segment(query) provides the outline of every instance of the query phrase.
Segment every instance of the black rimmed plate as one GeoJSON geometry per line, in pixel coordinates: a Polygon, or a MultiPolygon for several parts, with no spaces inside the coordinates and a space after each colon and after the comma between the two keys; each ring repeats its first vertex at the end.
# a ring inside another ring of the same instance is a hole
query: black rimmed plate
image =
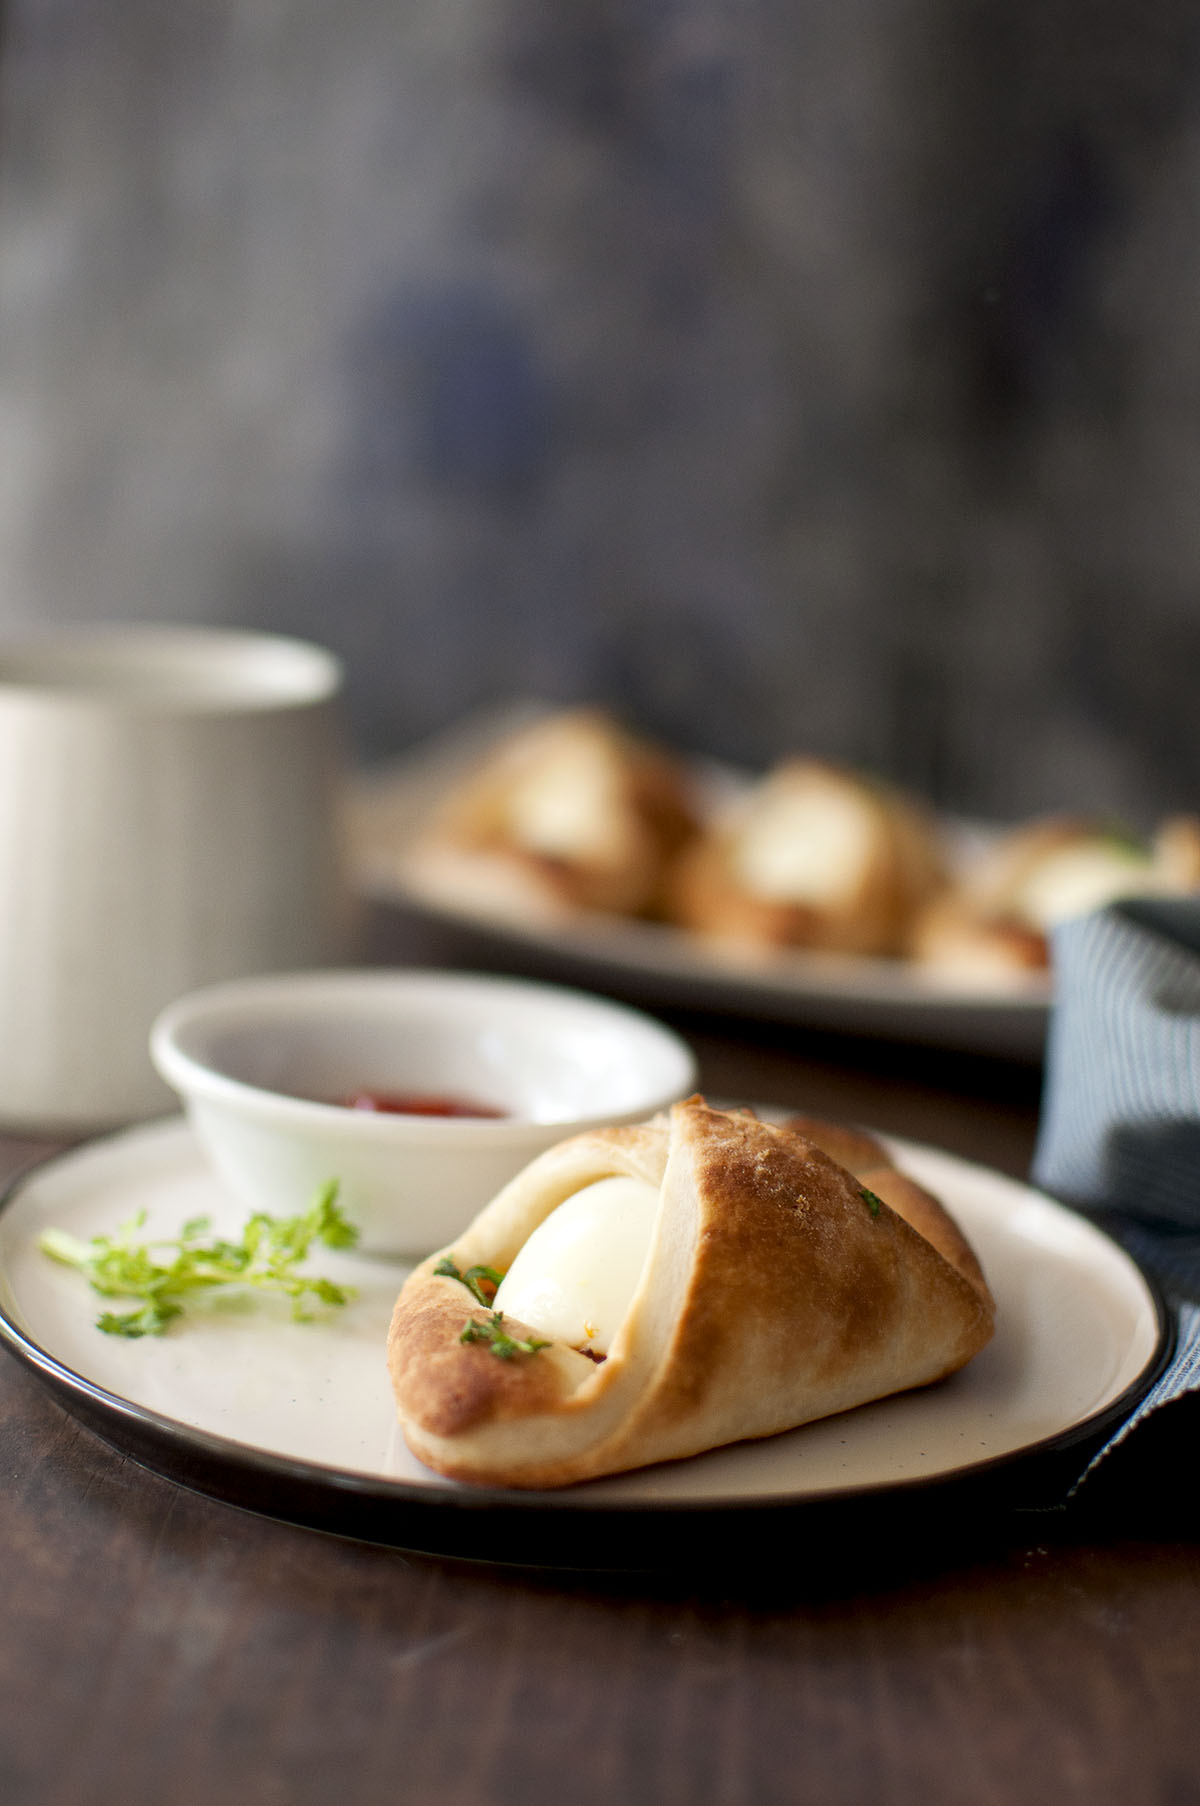
{"type": "Polygon", "coordinates": [[[413,1460],[396,1430],[383,1354],[387,1323],[404,1268],[349,1255],[322,1254],[320,1268],[358,1288],[354,1302],[319,1322],[296,1323],[276,1301],[213,1300],[161,1337],[132,1341],[106,1336],[93,1326],[99,1303],[82,1278],[40,1253],[37,1237],[51,1225],[87,1238],[145,1210],[147,1231],[171,1234],[200,1214],[232,1229],[244,1215],[214,1179],[185,1123],[173,1118],[94,1142],[42,1164],[10,1187],[0,1212],[0,1334],[76,1418],[148,1467],[228,1502],[291,1521],[413,1550],[550,1566],[612,1568],[694,1561],[745,1538],[762,1552],[820,1524],[877,1523],[884,1502],[891,1536],[906,1512],[1049,1506],[1162,1370],[1171,1350],[1168,1317],[1146,1278],[1117,1245],[1078,1216],[1021,1184],[932,1149],[896,1143],[906,1169],[945,1200],[976,1247],[998,1300],[998,1328],[992,1344],[953,1379],[779,1436],[550,1494],[499,1492],[446,1482],[413,1460]]]}

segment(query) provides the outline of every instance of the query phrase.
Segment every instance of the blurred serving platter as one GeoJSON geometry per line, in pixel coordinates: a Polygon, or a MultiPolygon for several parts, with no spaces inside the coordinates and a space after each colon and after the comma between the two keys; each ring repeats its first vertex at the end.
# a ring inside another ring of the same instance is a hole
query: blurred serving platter
{"type": "MultiPolygon", "coordinates": [[[[871,1035],[976,1053],[1036,1060],[1044,1047],[1051,983],[1045,972],[1010,974],[994,979],[932,970],[902,959],[762,949],[701,939],[671,924],[579,910],[553,918],[453,893],[434,883],[414,851],[418,834],[434,809],[495,745],[548,712],[545,704],[520,702],[480,714],[357,778],[350,801],[350,841],[358,891],[368,900],[434,926],[462,959],[529,971],[621,995],[646,1005],[718,1011],[841,1033],[871,1035]]],[[[739,772],[706,761],[698,768],[701,781],[714,795],[733,794],[745,780],[739,772]]],[[[967,838],[987,831],[955,829],[967,838]]]]}

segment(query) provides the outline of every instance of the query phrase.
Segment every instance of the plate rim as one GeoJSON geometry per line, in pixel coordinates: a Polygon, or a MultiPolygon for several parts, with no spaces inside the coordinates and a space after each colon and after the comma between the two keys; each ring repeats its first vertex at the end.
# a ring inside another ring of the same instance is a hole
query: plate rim
{"type": "MultiPolygon", "coordinates": [[[[1061,1466],[1083,1446],[1105,1440],[1162,1377],[1174,1355],[1178,1321],[1157,1278],[1106,1230],[1067,1202],[946,1150],[928,1146],[927,1151],[1003,1180],[1087,1225],[1127,1263],[1145,1287],[1155,1318],[1155,1343],[1144,1366],[1113,1400],[1062,1429],[1020,1447],[932,1473],[811,1491],[631,1499],[598,1497],[585,1487],[538,1490],[424,1484],[287,1455],[192,1425],[120,1395],[80,1373],[23,1329],[0,1300],[0,1342],[72,1416],[114,1448],[174,1483],[285,1522],[338,1531],[337,1512],[312,1511],[314,1489],[334,1504],[350,1505],[348,1526],[338,1533],[401,1548],[425,1548],[404,1535],[406,1513],[463,1526],[497,1513],[533,1524],[656,1526],[751,1517],[776,1523],[810,1512],[853,1508],[886,1500],[918,1505],[940,1494],[951,1498],[964,1487],[985,1491],[995,1479],[1017,1479],[1048,1461],[1061,1466]],[[370,1521],[383,1506],[397,1509],[396,1535],[354,1526],[354,1503],[370,1521]],[[290,1488],[290,1498],[272,1491],[278,1484],[290,1488]]],[[[103,1132],[32,1161],[0,1187],[0,1219],[45,1171],[142,1132],[173,1127],[188,1133],[185,1117],[174,1115],[103,1132]]],[[[1036,1501],[1023,1509],[1050,1509],[1036,1501]]]]}
{"type": "Polygon", "coordinates": [[[1041,1024],[1052,1004],[1052,984],[1048,974],[1011,987],[973,989],[963,984],[919,978],[914,964],[896,956],[867,956],[786,950],[768,960],[705,956],[705,942],[685,942],[682,931],[668,923],[579,911],[577,921],[528,924],[443,899],[404,879],[400,866],[386,877],[375,871],[359,873],[358,886],[366,901],[410,911],[437,923],[582,963],[668,982],[733,990],[741,988],[767,998],[777,994],[794,1003],[844,1003],[849,1007],[911,1010],[920,1014],[982,1012],[1041,1024]],[[679,964],[650,958],[649,942],[660,939],[677,951],[679,964]],[[859,983],[838,983],[840,975],[859,983]]]}

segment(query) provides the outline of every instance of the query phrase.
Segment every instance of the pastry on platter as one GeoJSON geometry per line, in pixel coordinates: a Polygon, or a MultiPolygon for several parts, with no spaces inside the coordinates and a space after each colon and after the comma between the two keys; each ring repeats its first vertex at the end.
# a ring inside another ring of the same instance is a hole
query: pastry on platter
{"type": "Polygon", "coordinates": [[[484,911],[555,916],[580,908],[633,915],[651,910],[658,900],[663,870],[696,825],[683,766],[622,728],[601,709],[585,707],[548,716],[503,741],[444,799],[412,851],[411,868],[427,889],[484,911]]]}
{"type": "Polygon", "coordinates": [[[1056,924],[1123,898],[1142,895],[1180,895],[1200,889],[1200,821],[1181,816],[1164,822],[1151,842],[1146,845],[1091,820],[1055,815],[1026,824],[1001,837],[958,882],[932,899],[914,921],[910,951],[922,963],[969,977],[1017,975],[1044,969],[1048,963],[1048,934],[1056,924]]]}
{"type": "Polygon", "coordinates": [[[818,760],[796,758],[777,766],[683,852],[672,875],[669,912],[679,924],[705,935],[770,949],[791,947],[858,954],[900,953],[916,910],[941,882],[941,857],[934,828],[916,803],[890,787],[818,760]]]}
{"type": "Polygon", "coordinates": [[[515,1178],[448,1248],[428,1258],[405,1282],[394,1311],[387,1353],[400,1422],[409,1447],[425,1464],[455,1479],[530,1489],[559,1486],[778,1432],[952,1374],[983,1347],[992,1333],[995,1305],[957,1225],[928,1193],[902,1182],[882,1148],[869,1156],[881,1185],[868,1185],[819,1149],[811,1135],[760,1121],[748,1112],[715,1110],[696,1096],[647,1124],[587,1132],[548,1150],[515,1178]]]}

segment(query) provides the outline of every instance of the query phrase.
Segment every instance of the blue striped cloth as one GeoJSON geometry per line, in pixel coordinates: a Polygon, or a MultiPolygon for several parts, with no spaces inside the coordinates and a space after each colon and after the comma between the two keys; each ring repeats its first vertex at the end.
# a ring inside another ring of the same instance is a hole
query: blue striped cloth
{"type": "Polygon", "coordinates": [[[1087,1473],[1157,1407],[1200,1386],[1200,902],[1138,899],[1062,925],[1052,936],[1056,1002],[1048,1039],[1046,1085],[1032,1177],[1044,1189],[1094,1215],[1160,1282],[1177,1316],[1177,1352],[1168,1370],[1087,1469],[1087,1473]]]}

